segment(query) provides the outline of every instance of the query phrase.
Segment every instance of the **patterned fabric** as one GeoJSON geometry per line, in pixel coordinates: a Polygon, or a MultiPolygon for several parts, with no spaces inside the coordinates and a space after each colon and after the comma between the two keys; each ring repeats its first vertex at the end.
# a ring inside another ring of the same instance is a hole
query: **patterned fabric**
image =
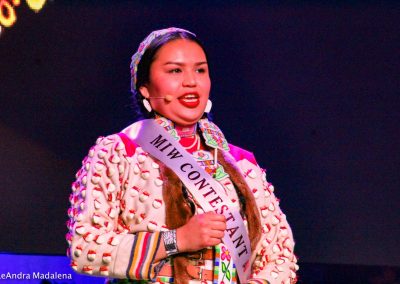
{"type": "Polygon", "coordinates": [[[204,138],[207,145],[213,148],[217,148],[221,150],[229,151],[229,147],[228,143],[219,127],[205,118],[206,119],[203,119],[199,120],[198,124],[202,132],[204,138]]]}
{"type": "MultiPolygon", "coordinates": [[[[106,277],[119,278],[122,283],[144,283],[151,282],[157,270],[163,263],[154,263],[153,259],[159,239],[159,232],[167,229],[165,225],[165,206],[162,192],[164,180],[160,175],[160,165],[147,153],[141,147],[130,142],[129,135],[137,131],[135,123],[119,134],[99,138],[82,162],[82,166],[77,173],[70,197],[70,203],[67,240],[69,244],[68,254],[71,259],[71,267],[79,273],[106,277]],[[138,247],[144,248],[142,255],[134,253],[138,247]],[[141,280],[123,280],[127,277],[140,277],[141,280]]],[[[262,236],[252,255],[252,277],[256,283],[291,284],[296,282],[297,260],[293,252],[294,244],[292,233],[285,216],[280,209],[273,185],[266,180],[266,172],[257,165],[251,154],[236,147],[232,161],[243,176],[254,196],[261,218],[262,236]]],[[[222,265],[222,257],[226,268],[233,268],[227,252],[220,248],[214,264],[220,268],[215,271],[215,276],[234,281],[235,271],[225,269],[222,265]]],[[[228,176],[219,181],[235,205],[239,206],[238,197],[230,177],[228,176]]],[[[197,207],[195,212],[202,213],[201,208],[197,207]]],[[[161,279],[167,281],[172,279],[161,279]]]]}
{"type": "Polygon", "coordinates": [[[184,32],[189,33],[195,36],[195,34],[189,31],[183,29],[172,27],[168,28],[154,31],[151,33],[141,42],[137,51],[132,57],[130,68],[131,68],[131,90],[134,94],[135,93],[137,80],[137,71],[139,63],[142,57],[146,50],[155,38],[164,35],[168,33],[177,32],[184,32]]]}
{"type": "MultiPolygon", "coordinates": [[[[71,208],[67,211],[70,218],[67,223],[69,230],[66,238],[70,246],[67,253],[71,258],[71,267],[75,270],[89,275],[110,276],[119,278],[144,279],[152,279],[155,275],[155,270],[158,264],[153,261],[160,241],[160,231],[151,231],[151,223],[144,228],[139,229],[135,234],[128,234],[131,230],[122,219],[119,213],[125,208],[126,198],[122,199],[123,193],[122,189],[126,180],[122,166],[129,164],[122,162],[126,153],[124,145],[117,137],[111,137],[101,137],[97,140],[97,144],[89,150],[88,156],[82,162],[82,167],[76,174],[77,179],[72,185],[72,193],[70,197],[71,208]]],[[[160,207],[158,201],[154,200],[154,207],[160,207]]],[[[143,195],[142,199],[147,197],[143,195]]]]}
{"type": "Polygon", "coordinates": [[[140,232],[136,234],[136,238],[133,247],[127,271],[127,278],[134,279],[154,279],[155,273],[154,258],[160,243],[161,236],[160,232],[151,233],[145,232],[140,232]]]}
{"type": "Polygon", "coordinates": [[[235,264],[233,263],[233,259],[228,249],[225,245],[221,243],[215,247],[215,252],[214,271],[214,279],[213,284],[237,284],[236,271],[235,264]]]}
{"type": "MultiPolygon", "coordinates": [[[[229,150],[229,146],[221,130],[212,122],[211,122],[206,118],[199,120],[198,125],[203,137],[204,137],[206,145],[212,148],[217,149],[228,151],[229,150]]],[[[197,151],[189,151],[198,162],[207,172],[209,174],[218,181],[220,181],[228,177],[228,174],[225,172],[223,167],[217,163],[215,163],[215,158],[211,152],[202,149],[197,151]]],[[[167,131],[176,141],[182,141],[178,134],[174,127],[174,123],[166,118],[160,116],[156,116],[155,121],[167,131]]]]}
{"type": "MultiPolygon", "coordinates": [[[[204,139],[205,144],[210,147],[215,149],[216,148],[222,150],[229,151],[230,149],[229,145],[224,135],[221,130],[217,125],[205,118],[198,120],[198,126],[201,132],[204,139]]],[[[167,131],[174,139],[178,141],[181,139],[178,134],[176,130],[172,121],[164,117],[157,115],[155,121],[167,131]]]]}
{"type": "Polygon", "coordinates": [[[163,117],[157,115],[155,119],[155,121],[167,131],[174,139],[178,141],[181,139],[178,134],[174,127],[174,123],[171,121],[163,117]]]}

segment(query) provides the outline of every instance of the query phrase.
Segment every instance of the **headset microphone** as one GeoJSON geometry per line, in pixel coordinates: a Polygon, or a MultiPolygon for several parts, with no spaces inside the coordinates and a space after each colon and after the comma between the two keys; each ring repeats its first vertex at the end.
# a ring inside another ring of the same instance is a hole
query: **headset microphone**
{"type": "Polygon", "coordinates": [[[162,97],[164,96],[156,97],[150,97],[147,99],[163,99],[167,102],[171,102],[173,99],[174,98],[170,95],[165,95],[167,96],[162,97]]]}

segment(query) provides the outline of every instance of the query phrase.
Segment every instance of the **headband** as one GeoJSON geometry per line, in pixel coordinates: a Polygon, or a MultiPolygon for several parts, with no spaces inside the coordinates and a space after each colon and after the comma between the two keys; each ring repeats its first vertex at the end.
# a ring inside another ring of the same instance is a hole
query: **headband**
{"type": "Polygon", "coordinates": [[[178,32],[184,32],[192,34],[193,36],[197,36],[195,34],[187,30],[186,30],[179,28],[172,27],[164,29],[158,30],[152,32],[141,42],[137,51],[132,57],[131,64],[130,63],[131,77],[131,89],[132,93],[135,93],[136,89],[137,77],[137,71],[139,63],[143,55],[147,49],[153,41],[156,38],[169,33],[178,32]]]}

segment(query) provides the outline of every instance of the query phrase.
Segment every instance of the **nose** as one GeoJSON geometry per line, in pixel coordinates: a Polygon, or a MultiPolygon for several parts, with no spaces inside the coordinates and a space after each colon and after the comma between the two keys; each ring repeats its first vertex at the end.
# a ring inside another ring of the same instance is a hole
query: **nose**
{"type": "Polygon", "coordinates": [[[182,82],[183,86],[188,87],[193,87],[197,85],[197,83],[196,74],[193,72],[186,72],[182,82]]]}

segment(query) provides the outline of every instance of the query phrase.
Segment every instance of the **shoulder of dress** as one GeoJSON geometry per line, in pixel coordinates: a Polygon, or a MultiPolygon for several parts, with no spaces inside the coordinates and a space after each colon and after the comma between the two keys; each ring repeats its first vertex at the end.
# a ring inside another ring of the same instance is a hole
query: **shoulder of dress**
{"type": "Polygon", "coordinates": [[[123,129],[120,133],[117,133],[121,140],[124,144],[126,149],[127,155],[128,156],[130,157],[134,155],[135,151],[139,146],[133,141],[132,137],[136,136],[140,128],[140,124],[136,122],[123,129]]]}
{"type": "Polygon", "coordinates": [[[257,165],[257,162],[253,153],[232,144],[229,144],[229,148],[230,148],[229,152],[234,158],[237,162],[238,162],[245,159],[254,164],[255,165],[257,165]]]}
{"type": "Polygon", "coordinates": [[[130,157],[134,155],[136,150],[139,146],[135,144],[133,140],[128,137],[125,133],[121,132],[103,136],[98,137],[94,145],[90,149],[89,155],[92,152],[102,151],[106,154],[111,150],[121,151],[123,148],[126,152],[126,156],[130,157]]]}
{"type": "Polygon", "coordinates": [[[124,133],[122,132],[115,134],[118,135],[120,138],[125,147],[126,152],[128,157],[132,157],[134,154],[138,145],[124,133]]]}

